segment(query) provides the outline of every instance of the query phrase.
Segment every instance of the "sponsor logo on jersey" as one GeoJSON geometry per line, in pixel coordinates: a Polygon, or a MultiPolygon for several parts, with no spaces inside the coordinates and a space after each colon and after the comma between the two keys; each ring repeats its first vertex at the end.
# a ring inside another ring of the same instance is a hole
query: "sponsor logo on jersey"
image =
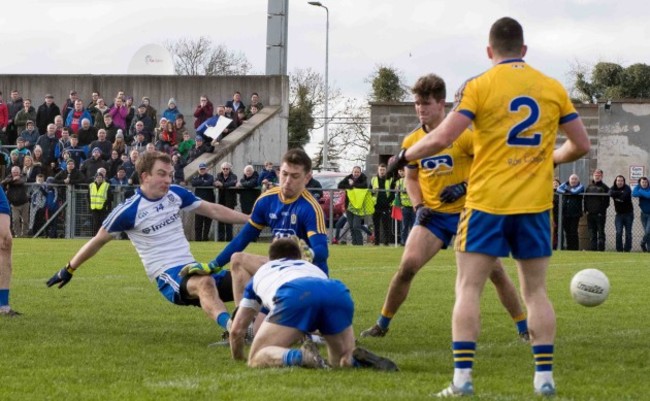
{"type": "Polygon", "coordinates": [[[274,229],[273,234],[275,238],[287,238],[292,236],[293,235],[297,235],[295,231],[296,230],[294,230],[290,228],[284,228],[280,229],[274,229]]]}
{"type": "Polygon", "coordinates": [[[155,232],[177,221],[180,217],[180,213],[177,213],[160,222],[149,227],[142,229],[143,234],[147,234],[155,232]]]}
{"type": "Polygon", "coordinates": [[[435,172],[445,172],[453,170],[453,158],[449,155],[439,155],[437,156],[429,157],[421,160],[421,168],[425,170],[431,170],[435,172]]]}

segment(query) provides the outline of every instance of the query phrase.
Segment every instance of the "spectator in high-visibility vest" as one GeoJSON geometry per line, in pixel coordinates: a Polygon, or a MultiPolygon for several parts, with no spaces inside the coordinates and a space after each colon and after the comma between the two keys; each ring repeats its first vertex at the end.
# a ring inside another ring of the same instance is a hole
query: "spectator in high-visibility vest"
{"type": "Polygon", "coordinates": [[[391,206],[394,194],[390,190],[394,188],[391,178],[387,177],[387,167],[384,163],[378,165],[377,175],[372,178],[370,187],[375,198],[375,208],[373,216],[374,234],[374,245],[378,246],[382,240],[384,245],[388,245],[392,241],[391,224],[391,206]]]}
{"type": "Polygon", "coordinates": [[[110,185],[105,179],[104,175],[98,172],[95,176],[95,180],[89,184],[89,188],[90,206],[92,218],[92,222],[93,236],[97,234],[102,222],[106,218],[108,210],[108,192],[110,185]]]}
{"type": "Polygon", "coordinates": [[[415,212],[412,203],[406,190],[405,181],[405,170],[403,168],[398,170],[399,178],[395,184],[395,189],[398,191],[395,195],[395,205],[400,207],[402,215],[400,238],[400,244],[404,246],[415,221],[415,212]]]}

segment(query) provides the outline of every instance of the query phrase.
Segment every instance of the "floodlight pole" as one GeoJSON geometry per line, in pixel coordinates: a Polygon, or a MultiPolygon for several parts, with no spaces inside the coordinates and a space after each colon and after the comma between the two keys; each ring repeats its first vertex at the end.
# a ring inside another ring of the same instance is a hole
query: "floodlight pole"
{"type": "Polygon", "coordinates": [[[308,4],[315,6],[324,8],[326,11],[326,46],[325,69],[325,89],[324,117],[323,136],[323,170],[329,170],[328,153],[328,100],[329,102],[328,93],[328,88],[329,44],[329,11],[327,7],[320,2],[316,1],[309,1],[308,4]]]}

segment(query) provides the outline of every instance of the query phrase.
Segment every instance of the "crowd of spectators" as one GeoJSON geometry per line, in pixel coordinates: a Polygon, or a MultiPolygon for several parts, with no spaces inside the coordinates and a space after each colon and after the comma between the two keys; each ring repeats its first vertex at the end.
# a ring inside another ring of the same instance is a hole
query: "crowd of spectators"
{"type": "Polygon", "coordinates": [[[632,227],[635,215],[632,197],[639,198],[640,215],[644,234],[640,242],[640,246],[643,252],[647,252],[650,245],[650,190],[647,177],[641,177],[633,190],[626,182],[626,178],[621,175],[616,176],[610,187],[603,182],[603,173],[602,169],[596,169],[588,185],[584,186],[580,182],[578,175],[572,174],[566,182],[562,183],[559,179],[555,179],[553,184],[555,191],[553,213],[553,243],[555,249],[579,250],[579,224],[582,218],[586,216],[587,229],[589,237],[589,250],[598,251],[605,251],[606,235],[607,209],[614,204],[615,248],[617,252],[631,252],[633,241],[632,227]],[[562,223],[563,243],[558,243],[557,234],[560,213],[562,223]]]}
{"type": "MultiPolygon", "coordinates": [[[[11,90],[9,100],[5,102],[0,91],[0,170],[3,185],[10,195],[10,201],[14,209],[12,228],[17,237],[31,235],[39,230],[39,224],[56,210],[62,199],[62,186],[73,185],[85,187],[89,192],[88,201],[95,229],[109,210],[112,190],[124,186],[128,196],[139,183],[134,164],[142,152],[158,150],[171,154],[174,162],[174,183],[187,185],[183,167],[205,153],[212,152],[220,141],[263,107],[258,94],[253,92],[249,105],[244,104],[239,91],[215,108],[206,95],[201,97],[194,113],[194,129],[203,126],[203,135],[194,136],[186,127],[186,121],[174,97],[169,98],[166,109],[162,111],[160,120],[150,98],[144,95],[138,103],[121,89],[109,103],[98,91],[93,91],[86,106],[76,90],[71,90],[60,108],[51,94],[45,94],[43,103],[35,108],[30,98],[22,98],[18,90],[11,90]],[[212,140],[206,140],[205,131],[216,125],[218,120],[224,116],[233,120],[212,140]]],[[[236,174],[223,171],[215,177],[216,188],[233,188],[239,185],[236,174]]],[[[219,238],[232,239],[232,227],[225,227],[219,238]]],[[[220,202],[234,207],[237,201],[221,195],[220,202]]],[[[252,200],[248,199],[244,203],[249,206],[252,200]]]]}

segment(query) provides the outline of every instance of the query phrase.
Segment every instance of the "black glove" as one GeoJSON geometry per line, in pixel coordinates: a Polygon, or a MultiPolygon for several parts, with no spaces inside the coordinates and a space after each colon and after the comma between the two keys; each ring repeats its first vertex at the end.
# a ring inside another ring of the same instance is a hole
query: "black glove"
{"type": "Polygon", "coordinates": [[[447,186],[441,191],[440,196],[440,201],[444,203],[452,203],[456,201],[465,195],[467,191],[467,184],[464,182],[456,184],[447,186]]]}
{"type": "Polygon", "coordinates": [[[396,175],[399,170],[405,167],[408,163],[405,157],[406,148],[402,148],[397,155],[390,158],[387,169],[387,175],[391,176],[396,175]]]}
{"type": "Polygon", "coordinates": [[[65,267],[60,270],[51,278],[47,282],[47,286],[50,287],[58,283],[60,283],[57,288],[61,288],[65,285],[72,279],[74,271],[70,266],[69,262],[65,267]]]}
{"type": "Polygon", "coordinates": [[[416,220],[419,225],[421,225],[426,226],[431,220],[434,216],[434,211],[430,208],[423,205],[419,206],[416,210],[416,220]]]}

